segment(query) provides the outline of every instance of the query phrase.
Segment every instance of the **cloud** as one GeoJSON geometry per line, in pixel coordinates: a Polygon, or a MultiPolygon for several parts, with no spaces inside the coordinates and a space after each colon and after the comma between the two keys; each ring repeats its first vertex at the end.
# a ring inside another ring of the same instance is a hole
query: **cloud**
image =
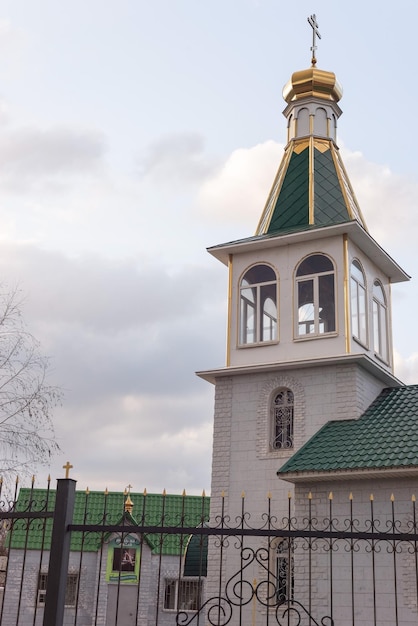
{"type": "Polygon", "coordinates": [[[225,162],[220,170],[202,184],[198,196],[198,206],[202,215],[224,222],[230,222],[239,227],[243,225],[249,228],[250,233],[254,232],[263,209],[271,186],[282,156],[283,146],[273,141],[268,141],[250,148],[241,148],[234,151],[225,162]]]}
{"type": "Polygon", "coordinates": [[[418,213],[416,209],[418,205],[418,182],[406,176],[395,173],[386,165],[369,162],[360,151],[351,151],[343,146],[341,150],[342,156],[368,227],[372,235],[381,245],[398,254],[402,254],[414,248],[418,226],[418,213]]]}
{"type": "Polygon", "coordinates": [[[0,185],[17,193],[32,191],[33,187],[42,188],[48,183],[55,181],[62,184],[65,178],[74,175],[84,177],[93,172],[103,165],[103,157],[105,153],[105,138],[101,132],[90,129],[79,129],[61,126],[43,129],[26,127],[14,130],[4,130],[0,135],[0,185]]]}
{"type": "Polygon", "coordinates": [[[216,167],[216,163],[205,154],[204,137],[197,133],[187,132],[164,136],[160,138],[148,146],[147,154],[137,160],[139,172],[142,177],[149,177],[167,184],[184,184],[199,183],[210,175],[216,167]]]}

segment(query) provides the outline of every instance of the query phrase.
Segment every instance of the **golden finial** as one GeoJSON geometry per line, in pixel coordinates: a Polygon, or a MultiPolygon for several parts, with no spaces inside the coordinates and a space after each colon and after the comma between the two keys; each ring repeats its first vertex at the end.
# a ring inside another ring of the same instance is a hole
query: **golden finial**
{"type": "Polygon", "coordinates": [[[292,494],[289,490],[288,494],[288,498],[289,500],[292,499],[292,494]]]}
{"type": "Polygon", "coordinates": [[[89,495],[90,491],[89,492],[89,488],[87,485],[86,489],[85,493],[87,494],[85,495],[89,495]]]}
{"type": "Polygon", "coordinates": [[[166,490],[164,487],[163,491],[162,495],[163,495],[164,498],[167,494],[166,495],[166,490]]]}
{"type": "Polygon", "coordinates": [[[308,500],[312,500],[312,493],[311,490],[308,494],[308,500]]]}
{"type": "Polygon", "coordinates": [[[48,474],[47,483],[49,484],[51,481],[51,476],[52,475],[48,474]]]}
{"type": "Polygon", "coordinates": [[[392,493],[390,498],[391,502],[394,502],[395,498],[393,493],[392,493]]]}
{"type": "Polygon", "coordinates": [[[106,486],[104,493],[105,497],[106,495],[107,497],[109,492],[107,487],[106,486]]]}
{"type": "Polygon", "coordinates": [[[72,470],[73,466],[68,460],[65,465],[64,464],[63,469],[65,469],[65,478],[68,479],[69,477],[69,473],[71,468],[72,470]]]}
{"type": "Polygon", "coordinates": [[[19,478],[20,477],[16,476],[16,482],[15,480],[17,486],[19,483],[19,478]]]}
{"type": "Polygon", "coordinates": [[[416,499],[415,495],[412,495],[412,499],[411,497],[412,502],[416,502],[416,499]]]}
{"type": "Polygon", "coordinates": [[[206,497],[205,490],[203,490],[202,493],[202,498],[205,498],[206,497]]]}
{"type": "Polygon", "coordinates": [[[333,500],[333,494],[332,490],[329,494],[328,498],[330,501],[333,500]]]}
{"type": "Polygon", "coordinates": [[[353,499],[353,495],[351,491],[349,495],[349,500],[352,501],[353,499]]]}
{"type": "Polygon", "coordinates": [[[144,497],[147,496],[147,492],[146,488],[144,488],[143,495],[144,497]]]}
{"type": "Polygon", "coordinates": [[[31,483],[32,485],[33,486],[35,482],[35,475],[32,475],[31,483]]]}
{"type": "Polygon", "coordinates": [[[128,494],[126,498],[124,508],[125,508],[125,512],[132,513],[133,507],[134,505],[131,499],[130,494],[128,494]]]}
{"type": "Polygon", "coordinates": [[[246,498],[245,497],[245,491],[242,491],[241,496],[242,499],[246,498]]]}
{"type": "Polygon", "coordinates": [[[221,498],[225,498],[225,491],[222,491],[221,494],[221,498]]]}
{"type": "Polygon", "coordinates": [[[182,497],[185,497],[186,495],[186,490],[184,489],[183,488],[182,497]]]}
{"type": "Polygon", "coordinates": [[[374,499],[374,498],[373,494],[370,494],[370,501],[373,501],[374,499]]]}
{"type": "Polygon", "coordinates": [[[270,500],[271,500],[272,496],[271,492],[269,491],[267,494],[267,499],[270,500]]]}
{"type": "Polygon", "coordinates": [[[317,48],[316,43],[316,37],[321,40],[321,36],[318,29],[319,27],[316,19],[316,15],[314,14],[307,18],[308,22],[311,26],[313,35],[311,51],[312,53],[311,64],[312,62],[312,67],[315,67],[317,60],[315,54],[317,48]]]}

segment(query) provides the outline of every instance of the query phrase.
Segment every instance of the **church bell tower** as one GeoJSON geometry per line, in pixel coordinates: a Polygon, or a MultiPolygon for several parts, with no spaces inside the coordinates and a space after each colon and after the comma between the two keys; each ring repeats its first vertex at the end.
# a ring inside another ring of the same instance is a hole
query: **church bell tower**
{"type": "Polygon", "coordinates": [[[216,512],[217,498],[223,491],[231,505],[245,491],[248,507],[261,510],[268,491],[285,500],[289,486],[276,478],[276,472],[311,436],[329,420],[358,418],[383,388],[401,384],[394,374],[391,322],[391,283],[408,280],[408,276],[370,235],[341,158],[337,143],[337,122],[342,112],[339,106],[342,89],[334,73],[318,69],[314,54],[311,67],[294,73],[282,92],[286,105],[283,113],[287,121],[287,144],[254,235],[247,238],[211,247],[208,251],[228,268],[228,328],[225,366],[197,374],[215,385],[215,403],[211,509],[216,512]]]}

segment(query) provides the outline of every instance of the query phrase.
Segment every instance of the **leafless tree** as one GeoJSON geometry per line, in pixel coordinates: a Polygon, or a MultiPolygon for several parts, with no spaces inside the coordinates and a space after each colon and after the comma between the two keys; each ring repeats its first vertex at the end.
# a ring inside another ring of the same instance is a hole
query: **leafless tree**
{"type": "Polygon", "coordinates": [[[61,401],[61,390],[47,384],[47,374],[49,366],[49,359],[41,354],[39,343],[29,331],[22,317],[22,301],[20,292],[0,284],[0,475],[10,480],[15,475],[23,475],[34,472],[37,466],[48,463],[51,455],[59,449],[54,437],[54,431],[52,419],[52,409],[61,401]]]}

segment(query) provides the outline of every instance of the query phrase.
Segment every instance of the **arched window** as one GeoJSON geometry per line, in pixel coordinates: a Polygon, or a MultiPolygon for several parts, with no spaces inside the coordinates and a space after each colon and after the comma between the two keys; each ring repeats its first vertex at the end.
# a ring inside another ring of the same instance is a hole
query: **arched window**
{"type": "Polygon", "coordinates": [[[315,254],[308,257],[301,262],[296,273],[297,321],[297,336],[312,336],[335,332],[336,327],[335,316],[335,301],[334,268],[332,261],[326,256],[321,254],[315,254]]]}
{"type": "Polygon", "coordinates": [[[360,341],[363,345],[367,346],[367,321],[366,290],[364,274],[360,264],[357,260],[353,260],[351,267],[351,311],[352,331],[353,337],[360,341]]]}
{"type": "Polygon", "coordinates": [[[294,579],[293,568],[293,545],[291,539],[280,539],[276,545],[275,556],[276,586],[276,597],[278,605],[291,601],[293,598],[294,579]]]}
{"type": "Polygon", "coordinates": [[[271,409],[272,417],[271,421],[272,427],[272,435],[271,446],[273,450],[284,450],[293,448],[294,413],[294,393],[289,389],[282,389],[274,394],[271,409]]]}
{"type": "Polygon", "coordinates": [[[240,288],[240,328],[239,341],[241,345],[275,341],[277,337],[277,279],[275,271],[269,266],[262,264],[251,267],[242,278],[240,288]]]}
{"type": "Polygon", "coordinates": [[[299,137],[309,135],[310,131],[310,119],[309,110],[306,108],[301,108],[298,114],[297,121],[297,136],[299,137]]]}
{"type": "Polygon", "coordinates": [[[389,360],[388,359],[387,330],[387,311],[385,295],[381,283],[377,280],[375,280],[373,286],[373,327],[374,349],[375,353],[385,361],[389,360]]]}

